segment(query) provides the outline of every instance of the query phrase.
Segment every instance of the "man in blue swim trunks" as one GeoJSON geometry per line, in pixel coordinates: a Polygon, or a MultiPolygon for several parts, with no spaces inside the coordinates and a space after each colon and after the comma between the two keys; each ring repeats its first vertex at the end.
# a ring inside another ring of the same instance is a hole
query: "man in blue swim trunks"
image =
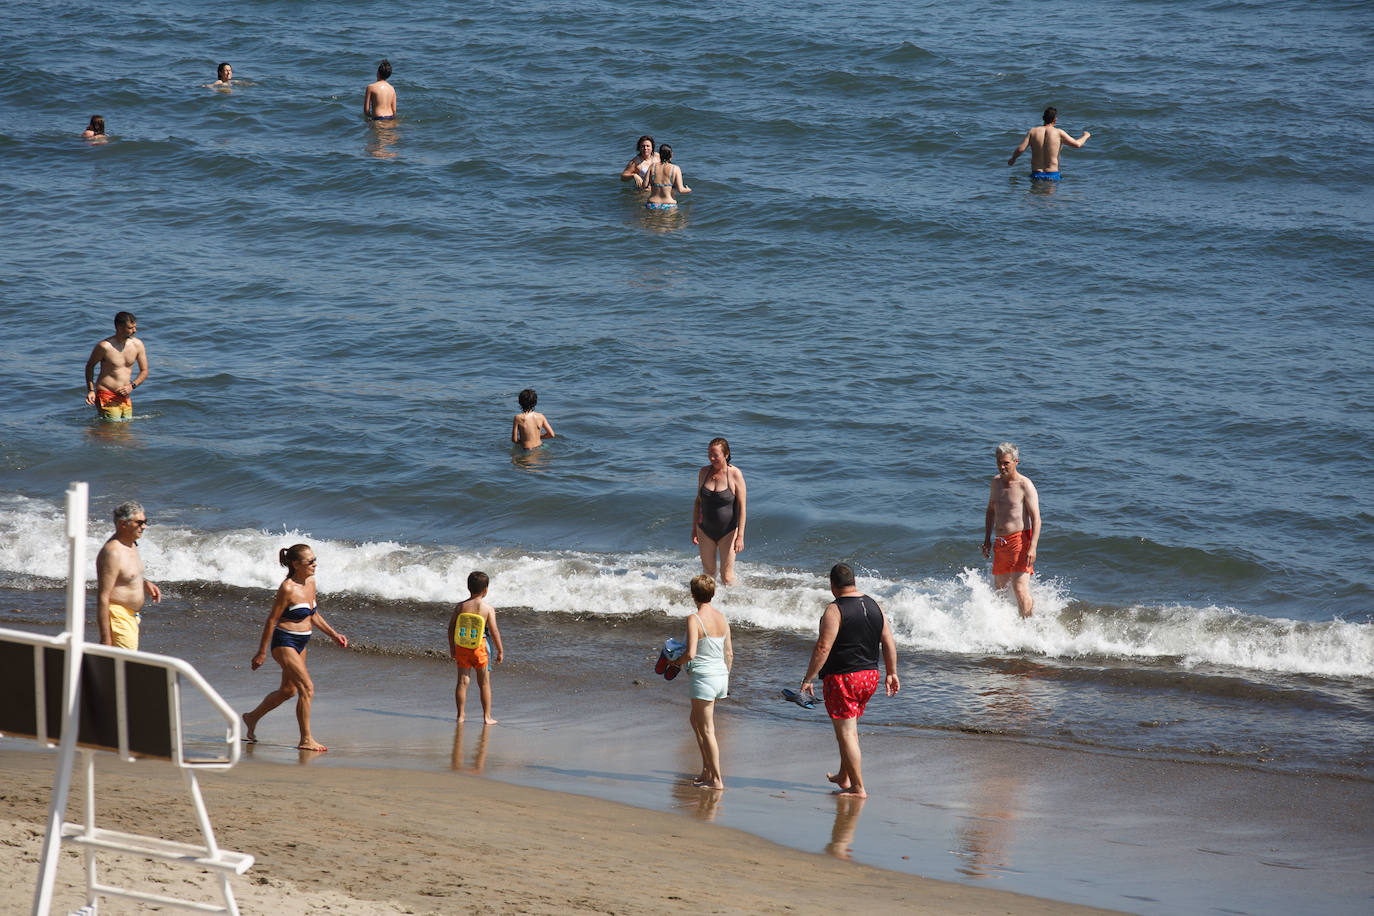
{"type": "Polygon", "coordinates": [[[1048,107],[1043,114],[1043,125],[1031,128],[1008,160],[1008,165],[1013,165],[1029,146],[1032,152],[1032,171],[1030,176],[1032,180],[1060,181],[1059,160],[1060,146],[1064,144],[1076,149],[1083,146],[1091,134],[1085,130],[1080,138],[1075,139],[1066,132],[1056,126],[1058,112],[1056,107],[1048,107]]]}

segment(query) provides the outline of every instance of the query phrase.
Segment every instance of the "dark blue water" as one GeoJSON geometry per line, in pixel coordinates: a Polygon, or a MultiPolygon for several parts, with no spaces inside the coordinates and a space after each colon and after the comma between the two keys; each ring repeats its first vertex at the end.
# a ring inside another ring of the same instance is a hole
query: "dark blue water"
{"type": "Polygon", "coordinates": [[[380,651],[407,651],[433,636],[382,625],[422,604],[454,601],[470,567],[492,571],[497,606],[637,619],[636,640],[683,611],[694,476],[712,436],[726,435],[750,486],[747,544],[725,611],[778,645],[757,664],[787,675],[826,598],[821,575],[836,559],[852,560],[893,619],[910,679],[930,698],[885,708],[893,720],[921,728],[985,728],[980,685],[1035,676],[1049,714],[994,727],[1016,736],[1367,775],[1374,713],[1374,594],[1365,571],[1374,513],[1363,473],[1373,452],[1371,198],[1363,164],[1374,137],[1368,6],[1360,3],[1057,3],[1053,17],[1013,3],[871,4],[297,4],[263,1],[206,9],[162,1],[109,6],[37,2],[9,12],[0,78],[0,201],[7,216],[0,284],[9,395],[0,422],[0,586],[49,604],[63,574],[58,506],[69,480],[91,481],[95,538],[118,501],[140,498],[156,521],[142,551],[172,600],[225,608],[276,584],[275,549],[305,537],[321,554],[321,587],[380,651]],[[1016,440],[1045,514],[1032,623],[991,593],[978,548],[996,442],[1016,440]],[[153,368],[129,425],[94,424],[82,402],[81,364],[120,308],[136,312],[153,368]],[[650,215],[616,178],[643,132],[672,145],[692,192],[675,215],[650,215]],[[1064,182],[1039,188],[1005,159],[1048,103],[1086,147],[1063,153],[1064,182]],[[560,435],[537,458],[516,460],[506,440],[518,390],[530,385],[560,435]],[[401,119],[382,129],[360,120],[362,91],[383,55],[394,64],[401,119]],[[221,59],[234,64],[233,91],[204,89],[221,59]],[[104,145],[76,139],[97,112],[111,133],[104,145]]]}

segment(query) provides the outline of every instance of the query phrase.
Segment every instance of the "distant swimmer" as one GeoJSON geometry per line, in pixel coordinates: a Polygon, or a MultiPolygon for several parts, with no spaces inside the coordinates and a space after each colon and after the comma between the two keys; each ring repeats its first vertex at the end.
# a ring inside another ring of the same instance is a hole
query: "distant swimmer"
{"type": "Polygon", "coordinates": [[[985,539],[981,547],[984,558],[992,556],[995,587],[1000,590],[1011,584],[1021,618],[1030,618],[1034,605],[1029,586],[1029,579],[1033,572],[1042,525],[1036,489],[1030,479],[1018,473],[1019,449],[1008,441],[996,446],[995,455],[999,473],[992,479],[985,519],[985,539]]]}
{"type": "Polygon", "coordinates": [[[262,632],[258,649],[250,663],[251,670],[256,671],[263,665],[269,652],[282,670],[280,686],[267,695],[254,710],[241,715],[246,727],[245,741],[256,742],[256,726],[266,714],[294,696],[297,700],[296,715],[299,731],[298,749],[322,753],[329,749],[314,739],[311,729],[311,714],[315,687],[306,666],[307,646],[316,627],[342,648],[348,648],[348,638],[329,625],[318,608],[316,578],[317,560],[312,549],[307,544],[297,544],[279,551],[279,563],[289,571],[279,587],[262,632]]]}
{"type": "Polygon", "coordinates": [[[673,153],[669,144],[662,144],[659,149],[659,161],[648,170],[651,192],[644,206],[650,210],[674,210],[678,205],[672,193],[675,189],[678,193],[690,193],[691,189],[684,184],[681,169],[671,163],[673,153]]]}
{"type": "Polygon", "coordinates": [[[1062,144],[1081,149],[1091,135],[1086,129],[1077,140],[1056,126],[1058,113],[1056,107],[1048,107],[1043,114],[1044,125],[1030,128],[1007,162],[1011,166],[1029,146],[1032,151],[1032,171],[1030,177],[1034,180],[1060,180],[1059,152],[1062,144]]]}
{"type": "Polygon", "coordinates": [[[87,393],[86,403],[97,408],[100,418],[110,420],[129,420],[133,415],[131,392],[145,380],[148,374],[148,360],[143,342],[135,338],[137,323],[135,315],[121,310],[114,318],[115,334],[96,344],[85,367],[87,393]],[[138,377],[130,379],[133,366],[140,369],[138,377]],[[93,378],[93,371],[99,365],[99,374],[93,378]]]}
{"type": "Polygon", "coordinates": [[[545,416],[534,409],[537,404],[537,394],[534,389],[528,388],[520,392],[518,399],[522,412],[514,416],[510,440],[528,450],[541,448],[543,438],[555,438],[555,433],[545,416]]]}
{"type": "Polygon", "coordinates": [[[708,444],[708,465],[700,469],[698,477],[698,491],[693,510],[692,542],[698,545],[704,571],[709,576],[716,577],[718,562],[721,581],[728,586],[735,583],[734,563],[736,554],[743,550],[746,518],[746,488],[742,472],[730,463],[730,448],[726,439],[717,437],[708,444]]]}
{"type": "Polygon", "coordinates": [[[376,121],[391,121],[395,119],[397,110],[397,96],[395,90],[388,81],[392,71],[389,60],[383,58],[377,69],[377,81],[368,85],[365,91],[363,110],[364,117],[376,121]]]}
{"type": "Polygon", "coordinates": [[[883,683],[887,696],[895,696],[900,689],[894,633],[877,602],[858,590],[852,568],[840,562],[831,568],[828,582],[834,601],[827,605],[820,622],[817,642],[801,686],[801,692],[814,697],[813,678],[822,677],[825,708],[830,716],[840,755],[840,764],[836,773],[827,773],[827,779],[838,787],[833,794],[856,797],[866,797],[861,768],[861,756],[857,723],[880,684],[878,666],[880,653],[887,674],[883,683]]]}
{"type": "Polygon", "coordinates": [[[116,531],[106,542],[97,555],[97,619],[101,644],[137,650],[139,646],[139,629],[145,596],[155,603],[160,602],[161,596],[158,586],[144,577],[144,567],[136,545],[150,523],[140,503],[130,501],[115,508],[113,516],[116,531]]]}
{"type": "Polygon", "coordinates": [[[82,139],[106,139],[106,134],[105,124],[103,116],[95,115],[91,117],[87,127],[82,134],[82,139]]]}
{"type": "Polygon", "coordinates": [[[647,190],[649,186],[648,173],[650,168],[659,162],[658,154],[654,150],[654,139],[648,135],[643,135],[637,142],[637,151],[635,157],[631,159],[622,172],[620,177],[622,181],[632,180],[637,189],[647,190]]]}
{"type": "Polygon", "coordinates": [[[215,82],[203,85],[207,88],[228,87],[232,84],[232,66],[227,62],[222,62],[218,65],[217,72],[217,78],[215,82]]]}

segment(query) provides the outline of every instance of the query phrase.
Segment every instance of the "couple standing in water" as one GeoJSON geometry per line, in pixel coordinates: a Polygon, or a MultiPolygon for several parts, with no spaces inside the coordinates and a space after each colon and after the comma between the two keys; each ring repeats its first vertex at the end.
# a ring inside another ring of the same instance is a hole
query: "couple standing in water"
{"type": "Polygon", "coordinates": [[[621,173],[621,180],[634,182],[637,189],[650,191],[645,203],[646,209],[653,211],[674,211],[678,205],[673,193],[690,193],[691,189],[684,184],[680,167],[671,162],[673,151],[669,144],[662,144],[655,153],[653,137],[644,134],[637,142],[637,152],[621,173]]]}

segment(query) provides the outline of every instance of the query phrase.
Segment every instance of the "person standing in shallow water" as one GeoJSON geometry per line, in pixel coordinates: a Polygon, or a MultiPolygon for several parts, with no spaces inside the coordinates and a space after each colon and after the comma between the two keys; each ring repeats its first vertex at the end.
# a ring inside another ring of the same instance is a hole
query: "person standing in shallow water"
{"type": "Polygon", "coordinates": [[[728,586],[736,582],[734,567],[736,553],[743,551],[746,516],[746,487],[742,472],[730,463],[730,449],[727,440],[718,436],[708,444],[708,465],[700,469],[698,477],[698,492],[694,503],[691,541],[699,547],[704,573],[715,578],[718,568],[721,581],[728,586]]]}
{"type": "Polygon", "coordinates": [[[692,783],[698,787],[714,789],[724,788],[719,749],[714,726],[714,710],[716,701],[728,697],[729,676],[733,661],[733,651],[729,624],[724,615],[710,603],[716,591],[715,581],[709,575],[698,575],[690,581],[690,591],[697,610],[687,619],[686,649],[677,662],[686,668],[689,678],[691,706],[690,721],[702,758],[702,770],[692,783]]]}
{"type": "Polygon", "coordinates": [[[388,81],[392,71],[389,60],[383,59],[377,68],[377,80],[366,87],[363,108],[364,117],[374,121],[394,121],[397,110],[397,96],[395,90],[388,81]]]}
{"type": "Polygon", "coordinates": [[[858,590],[852,568],[842,562],[832,567],[829,576],[830,589],[835,600],[827,606],[821,619],[818,637],[809,666],[800,686],[801,692],[814,697],[813,678],[822,676],[825,707],[831,718],[840,754],[840,766],[836,773],[827,773],[827,779],[838,787],[834,794],[861,798],[867,795],[863,782],[857,722],[879,685],[878,658],[880,649],[886,671],[885,687],[888,697],[896,695],[900,687],[896,666],[895,640],[889,623],[875,601],[858,590]]]}
{"type": "Polygon", "coordinates": [[[674,191],[681,193],[690,193],[691,189],[684,184],[681,169],[671,162],[673,151],[667,143],[659,147],[658,161],[648,169],[648,184],[651,192],[644,206],[650,210],[675,210],[678,205],[673,195],[674,191]]]}
{"type": "Polygon", "coordinates": [[[1030,479],[1019,473],[1019,449],[1008,441],[996,446],[995,455],[999,473],[992,479],[990,495],[985,515],[985,539],[981,547],[984,558],[992,557],[995,589],[1002,590],[1010,583],[1016,599],[1021,618],[1030,618],[1034,605],[1028,581],[1032,575],[1042,526],[1037,491],[1030,479]]]}
{"type": "Polygon", "coordinates": [[[341,647],[347,649],[348,639],[330,626],[318,609],[316,597],[316,557],[309,545],[297,544],[279,551],[279,563],[289,571],[277,592],[263,631],[258,651],[251,661],[251,669],[256,671],[264,662],[269,651],[282,669],[281,685],[266,696],[256,708],[242,716],[246,728],[245,741],[256,741],[255,727],[263,716],[292,697],[297,697],[297,715],[300,737],[297,747],[308,751],[323,752],[329,749],[313,738],[310,721],[315,686],[306,667],[307,645],[312,634],[312,622],[341,647]]]}
{"type": "Polygon", "coordinates": [[[649,190],[648,174],[651,168],[658,163],[659,158],[654,149],[654,142],[652,137],[644,134],[637,142],[637,153],[628,163],[622,172],[620,177],[622,181],[633,181],[637,190],[649,190]]]}
{"type": "Polygon", "coordinates": [[[1061,179],[1059,160],[1060,147],[1065,144],[1073,148],[1081,148],[1092,134],[1085,130],[1080,138],[1075,140],[1066,132],[1056,126],[1058,113],[1056,108],[1051,106],[1044,111],[1042,118],[1044,124],[1029,129],[1022,141],[1008,160],[1008,166],[1013,165],[1022,153],[1029,147],[1032,152],[1032,165],[1031,180],[1057,181],[1061,179]]]}
{"type": "Polygon", "coordinates": [[[555,432],[543,414],[535,411],[538,399],[536,391],[530,387],[519,392],[518,401],[522,412],[514,416],[511,435],[511,441],[527,450],[541,448],[544,438],[555,438],[555,432]]]}
{"type": "Polygon", "coordinates": [[[137,330],[137,319],[132,313],[121,311],[114,316],[115,334],[97,343],[92,351],[85,368],[86,391],[86,404],[95,407],[100,418],[110,420],[130,420],[133,416],[131,393],[146,380],[148,373],[148,357],[143,342],[135,337],[137,330]],[[140,371],[135,378],[131,370],[136,367],[140,371]]]}

